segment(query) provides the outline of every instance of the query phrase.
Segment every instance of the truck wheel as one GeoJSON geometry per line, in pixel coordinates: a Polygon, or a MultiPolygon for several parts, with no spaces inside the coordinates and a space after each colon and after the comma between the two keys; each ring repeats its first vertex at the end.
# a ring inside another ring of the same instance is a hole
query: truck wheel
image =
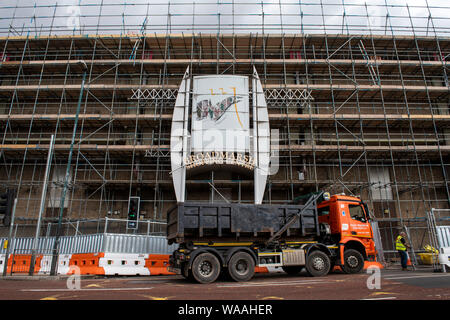
{"type": "Polygon", "coordinates": [[[316,250],[309,254],[307,258],[306,265],[306,269],[309,275],[314,277],[323,276],[328,274],[330,269],[330,260],[328,256],[323,252],[316,250]]]}
{"type": "Polygon", "coordinates": [[[238,252],[233,255],[230,260],[228,264],[228,276],[235,281],[247,281],[253,277],[255,270],[255,263],[252,257],[248,253],[244,252],[238,252]]]}
{"type": "Polygon", "coordinates": [[[283,266],[282,268],[284,272],[285,272],[290,275],[296,275],[302,271],[303,267],[304,266],[283,266]]]}
{"type": "Polygon", "coordinates": [[[216,256],[210,253],[202,253],[197,256],[194,260],[192,266],[192,275],[195,280],[200,283],[211,283],[215,281],[218,277],[220,273],[220,265],[219,261],[216,256]]]}
{"type": "Polygon", "coordinates": [[[364,259],[362,255],[359,251],[353,249],[349,249],[344,251],[344,263],[342,268],[344,272],[344,273],[351,274],[360,273],[364,266],[364,259]]]}

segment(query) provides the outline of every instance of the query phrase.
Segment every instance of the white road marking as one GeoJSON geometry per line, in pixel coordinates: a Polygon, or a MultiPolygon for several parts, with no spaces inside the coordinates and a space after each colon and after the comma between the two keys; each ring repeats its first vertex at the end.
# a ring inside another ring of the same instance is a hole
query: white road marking
{"type": "Polygon", "coordinates": [[[314,284],[327,283],[331,283],[331,281],[315,280],[311,280],[307,281],[304,280],[300,281],[278,282],[265,282],[249,283],[235,284],[231,284],[217,285],[217,287],[224,287],[222,288],[229,287],[237,288],[240,287],[250,287],[271,286],[290,286],[301,285],[314,284]]]}
{"type": "Polygon", "coordinates": [[[73,289],[75,290],[65,288],[35,289],[21,289],[21,291],[28,292],[42,292],[51,291],[55,292],[74,291],[86,291],[84,292],[93,291],[130,291],[145,290],[149,290],[154,288],[152,287],[148,287],[144,288],[141,287],[137,288],[103,288],[83,289],[73,289]]]}
{"type": "Polygon", "coordinates": [[[443,277],[449,277],[450,275],[449,273],[448,275],[442,274],[431,274],[427,275],[419,274],[412,274],[410,275],[392,276],[387,277],[383,277],[383,279],[391,280],[402,279],[408,279],[419,278],[423,278],[438,277],[436,278],[443,277]]]}
{"type": "Polygon", "coordinates": [[[374,298],[360,299],[363,300],[393,300],[398,298],[396,297],[381,297],[379,298],[374,298]]]}

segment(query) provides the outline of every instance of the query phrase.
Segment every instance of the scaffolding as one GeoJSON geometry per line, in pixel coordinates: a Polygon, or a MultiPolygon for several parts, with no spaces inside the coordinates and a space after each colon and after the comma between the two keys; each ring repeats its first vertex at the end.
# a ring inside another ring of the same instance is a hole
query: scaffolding
{"type": "MultiPolygon", "coordinates": [[[[279,171],[269,177],[263,203],[284,203],[303,193],[321,190],[359,196],[369,204],[373,217],[377,220],[385,252],[392,251],[396,234],[431,210],[450,208],[449,172],[450,130],[448,69],[450,53],[450,6],[431,0],[412,6],[392,0],[374,1],[369,4],[356,4],[351,0],[327,1],[236,1],[145,3],[122,3],[102,1],[97,4],[73,0],[72,4],[41,4],[24,1],[3,1],[0,7],[0,124],[2,135],[0,145],[0,183],[2,188],[15,188],[18,195],[16,222],[31,226],[37,220],[51,136],[55,137],[43,225],[57,221],[60,214],[66,222],[81,220],[125,219],[129,196],[140,196],[142,220],[163,221],[168,208],[176,203],[170,172],[170,128],[177,91],[187,66],[193,75],[218,74],[251,75],[254,66],[260,76],[267,102],[271,129],[279,129],[279,171]]],[[[252,178],[243,174],[216,171],[187,178],[187,200],[215,201],[224,197],[235,202],[253,202],[252,178]]],[[[411,235],[415,248],[421,248],[428,237],[411,235]]]]}

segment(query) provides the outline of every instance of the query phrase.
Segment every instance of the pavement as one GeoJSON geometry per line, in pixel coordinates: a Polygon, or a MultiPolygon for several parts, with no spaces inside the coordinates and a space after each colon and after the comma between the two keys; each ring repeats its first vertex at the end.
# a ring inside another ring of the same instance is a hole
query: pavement
{"type": "MultiPolygon", "coordinates": [[[[14,274],[12,275],[8,275],[4,277],[0,275],[0,281],[5,280],[31,281],[57,281],[66,280],[72,276],[68,275],[57,275],[53,276],[44,274],[40,274],[31,276],[27,274],[14,274]]],[[[102,278],[105,276],[91,275],[80,275],[80,279],[89,279],[102,278]]]]}

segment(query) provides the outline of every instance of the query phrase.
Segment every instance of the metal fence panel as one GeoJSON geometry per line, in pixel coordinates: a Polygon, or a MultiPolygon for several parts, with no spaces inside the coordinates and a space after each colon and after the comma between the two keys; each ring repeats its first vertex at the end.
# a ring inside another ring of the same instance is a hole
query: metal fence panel
{"type": "Polygon", "coordinates": [[[384,262],[385,261],[384,252],[382,244],[380,232],[378,222],[376,221],[372,221],[370,222],[373,232],[374,240],[376,249],[378,254],[378,260],[382,262],[384,262]]]}
{"type": "Polygon", "coordinates": [[[148,236],[136,235],[114,234],[105,234],[104,252],[119,253],[144,253],[167,254],[172,253],[177,247],[177,245],[168,245],[166,237],[160,236],[148,236]]]}
{"type": "MultiPolygon", "coordinates": [[[[34,238],[30,237],[22,237],[20,238],[15,238],[11,239],[10,248],[14,249],[22,254],[31,254],[34,238]]],[[[47,253],[53,248],[54,238],[47,238],[43,237],[38,239],[36,246],[36,252],[43,252],[47,253]]],[[[1,255],[6,253],[6,249],[4,245],[8,238],[1,238],[0,241],[2,244],[2,248],[1,246],[0,250],[1,255]]],[[[11,249],[10,252],[11,254],[11,249]]]]}
{"type": "Polygon", "coordinates": [[[85,253],[96,252],[100,252],[102,249],[103,238],[103,234],[94,234],[92,235],[66,236],[60,238],[60,243],[59,254],[85,253]]]}
{"type": "MultiPolygon", "coordinates": [[[[121,253],[141,253],[164,254],[169,254],[177,248],[176,244],[169,246],[167,240],[164,236],[131,235],[125,234],[91,234],[89,235],[67,236],[60,237],[59,254],[92,253],[100,252],[121,253]]],[[[28,237],[16,238],[11,240],[10,251],[15,250],[24,254],[31,254],[34,238],[28,237]]],[[[39,237],[36,249],[36,253],[50,253],[53,248],[55,237],[39,237]]],[[[0,254],[5,254],[6,250],[2,244],[0,250],[0,254]]],[[[3,245],[6,238],[0,238],[3,245]]]]}
{"type": "Polygon", "coordinates": [[[438,241],[441,248],[444,247],[450,247],[450,226],[439,226],[437,227],[436,228],[438,241]]]}

